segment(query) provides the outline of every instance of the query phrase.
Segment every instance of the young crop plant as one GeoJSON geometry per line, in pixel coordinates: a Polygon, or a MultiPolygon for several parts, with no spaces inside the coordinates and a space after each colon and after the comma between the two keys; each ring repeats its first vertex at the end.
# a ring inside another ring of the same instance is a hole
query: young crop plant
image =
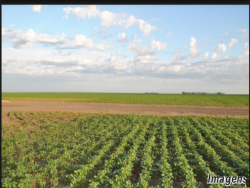
{"type": "Polygon", "coordinates": [[[173,152],[174,156],[175,154],[175,159],[173,163],[173,166],[176,166],[177,168],[178,173],[183,177],[183,181],[181,184],[182,186],[187,187],[198,187],[199,185],[199,184],[194,177],[195,175],[193,172],[193,170],[189,164],[188,161],[184,155],[183,152],[177,132],[176,126],[174,124],[173,120],[169,120],[168,122],[170,134],[172,134],[172,138],[173,152]]]}
{"type": "Polygon", "coordinates": [[[171,165],[169,163],[169,154],[167,148],[167,143],[166,128],[166,124],[167,123],[163,122],[162,127],[161,144],[161,159],[159,164],[159,168],[161,173],[161,177],[162,177],[160,181],[161,181],[161,186],[165,188],[172,187],[173,187],[173,175],[171,165]]]}
{"type": "Polygon", "coordinates": [[[2,125],[2,187],[92,187],[125,187],[149,188],[194,187],[225,187],[225,184],[207,184],[208,173],[212,176],[244,176],[248,178],[246,184],[235,184],[231,187],[249,187],[249,143],[245,141],[250,137],[243,132],[249,130],[249,118],[226,118],[179,116],[161,116],[126,114],[102,114],[59,112],[37,113],[32,114],[17,112],[13,112],[8,116],[17,118],[19,123],[15,125],[2,125]],[[40,120],[39,126],[29,125],[29,121],[37,124],[40,120]],[[57,122],[59,115],[64,118],[57,122]],[[21,121],[20,117],[27,117],[21,121]]]}

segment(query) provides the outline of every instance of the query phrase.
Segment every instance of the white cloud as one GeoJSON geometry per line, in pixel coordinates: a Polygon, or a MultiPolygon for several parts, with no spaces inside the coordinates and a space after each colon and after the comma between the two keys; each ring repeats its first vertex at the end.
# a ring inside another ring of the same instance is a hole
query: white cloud
{"type": "Polygon", "coordinates": [[[138,20],[139,24],[140,30],[143,32],[144,36],[148,36],[152,30],[156,30],[156,27],[149,24],[145,21],[140,19],[138,20]]]}
{"type": "Polygon", "coordinates": [[[168,33],[166,38],[169,38],[171,35],[171,31],[169,34],[168,33]]]}
{"type": "Polygon", "coordinates": [[[174,53],[174,60],[180,59],[179,58],[181,55],[182,51],[176,51],[178,52],[174,53]]]}
{"type": "Polygon", "coordinates": [[[115,19],[117,18],[117,14],[116,14],[112,12],[107,11],[103,11],[101,14],[101,25],[106,27],[110,27],[115,19]]]}
{"type": "Polygon", "coordinates": [[[237,39],[233,39],[233,37],[230,41],[229,47],[231,48],[233,45],[233,44],[238,42],[238,40],[237,39]]]}
{"type": "Polygon", "coordinates": [[[218,46],[219,50],[220,50],[224,53],[227,49],[227,46],[224,44],[219,44],[218,46]]]}
{"type": "Polygon", "coordinates": [[[248,49],[249,47],[248,43],[245,43],[244,45],[244,49],[248,49]]]}
{"type": "Polygon", "coordinates": [[[14,24],[11,24],[11,27],[14,27],[14,24]]]}
{"type": "Polygon", "coordinates": [[[14,30],[2,28],[2,34],[3,38],[12,38],[17,36],[18,34],[19,33],[23,31],[21,30],[14,30]]]}
{"type": "Polygon", "coordinates": [[[69,41],[65,38],[67,37],[64,33],[60,36],[61,35],[55,36],[51,36],[48,34],[38,34],[33,31],[33,29],[29,29],[29,30],[25,32],[21,35],[17,36],[12,41],[14,45],[14,47],[18,48],[19,47],[32,47],[32,43],[35,42],[46,44],[60,44],[68,42],[69,41]]]}
{"type": "Polygon", "coordinates": [[[48,34],[38,34],[33,31],[33,29],[30,29],[22,34],[23,35],[14,35],[18,31],[7,30],[3,28],[2,31],[2,35],[6,37],[13,35],[11,38],[15,38],[11,41],[13,42],[15,48],[24,47],[33,47],[32,43],[34,42],[49,45],[53,45],[57,47],[59,49],[82,48],[86,48],[96,50],[102,50],[100,51],[107,50],[113,48],[113,46],[112,45],[102,44],[94,44],[94,43],[91,38],[87,38],[85,35],[77,34],[75,35],[74,39],[68,39],[66,34],[62,33],[62,35],[52,36],[48,34]]]}
{"type": "Polygon", "coordinates": [[[152,48],[156,48],[158,51],[162,51],[167,45],[167,43],[159,43],[161,42],[154,40],[152,37],[151,42],[151,46],[152,48]]]}
{"type": "Polygon", "coordinates": [[[77,19],[86,19],[87,16],[89,18],[99,16],[100,12],[99,11],[96,7],[96,5],[87,5],[83,7],[70,8],[72,7],[69,7],[65,8],[62,10],[66,13],[65,14],[63,18],[68,18],[70,12],[71,12],[75,15],[77,19]]]}
{"type": "Polygon", "coordinates": [[[23,35],[19,36],[11,41],[14,43],[14,47],[18,48],[19,47],[32,47],[32,42],[34,42],[36,40],[37,36],[37,34],[32,30],[34,29],[28,29],[30,30],[26,31],[23,35]]]}
{"type": "Polygon", "coordinates": [[[211,58],[213,60],[219,59],[220,56],[215,53],[214,52],[211,58]]]}
{"type": "Polygon", "coordinates": [[[61,51],[56,50],[51,53],[54,55],[68,56],[72,55],[75,53],[73,51],[67,52],[69,53],[64,53],[61,51]]]}
{"type": "Polygon", "coordinates": [[[41,8],[45,5],[29,5],[31,6],[33,11],[37,12],[41,12],[41,8]]]}
{"type": "Polygon", "coordinates": [[[61,47],[66,49],[69,48],[73,47],[71,48],[84,48],[100,50],[102,51],[107,50],[113,48],[113,46],[112,45],[102,44],[93,44],[95,43],[91,40],[93,39],[88,38],[84,35],[80,34],[76,34],[73,40],[74,41],[69,42],[69,44],[70,45],[61,47]]]}
{"type": "MultiPolygon", "coordinates": [[[[152,60],[156,60],[156,58],[155,58],[150,55],[144,55],[142,56],[137,56],[137,60],[139,60],[139,62],[144,63],[148,63],[152,61],[152,60]]],[[[142,53],[146,53],[148,49],[147,49],[142,53]]]]}
{"type": "Polygon", "coordinates": [[[84,19],[98,16],[101,20],[101,25],[106,27],[110,27],[113,23],[114,20],[117,20],[125,15],[121,14],[117,14],[109,11],[102,11],[102,12],[98,10],[96,5],[85,5],[87,6],[74,8],[68,7],[63,9],[63,10],[65,13],[66,14],[62,17],[67,19],[69,15],[70,11],[71,12],[78,18],[76,19],[84,19]]]}
{"type": "Polygon", "coordinates": [[[195,46],[196,40],[194,37],[190,37],[191,42],[190,43],[189,48],[190,56],[193,58],[197,58],[201,55],[200,54],[201,51],[197,49],[196,44],[195,46]]]}
{"type": "Polygon", "coordinates": [[[99,27],[95,27],[94,30],[97,30],[98,28],[99,27]]]}
{"type": "Polygon", "coordinates": [[[249,44],[247,43],[244,44],[244,50],[245,48],[244,54],[245,56],[249,56],[249,44]]]}
{"type": "Polygon", "coordinates": [[[246,33],[247,29],[240,29],[237,31],[243,32],[241,37],[247,37],[248,35],[248,33],[246,33]]]}
{"type": "Polygon", "coordinates": [[[134,51],[135,59],[135,61],[138,61],[142,63],[147,63],[152,62],[150,61],[157,59],[151,56],[155,56],[157,53],[156,51],[152,51],[147,48],[149,47],[140,47],[139,45],[141,42],[141,40],[136,40],[137,36],[138,35],[134,35],[132,39],[129,44],[128,49],[128,50],[133,51],[134,51]]]}
{"type": "Polygon", "coordinates": [[[118,36],[118,42],[123,43],[127,42],[127,40],[126,33],[119,33],[118,36]]]}
{"type": "Polygon", "coordinates": [[[209,52],[206,52],[204,56],[204,59],[207,59],[209,55],[209,52]]]}
{"type": "Polygon", "coordinates": [[[130,44],[138,44],[142,42],[141,39],[137,39],[137,35],[136,34],[132,36],[130,44]]]}
{"type": "MultiPolygon", "coordinates": [[[[235,64],[238,65],[244,65],[244,67],[245,69],[245,65],[249,65],[249,60],[245,58],[243,57],[245,56],[239,56],[236,60],[235,64]]],[[[248,71],[248,76],[249,74],[249,69],[248,71]]]]}
{"type": "Polygon", "coordinates": [[[108,11],[99,11],[96,7],[96,5],[89,5],[81,8],[80,7],[74,8],[68,7],[63,9],[63,10],[66,14],[62,17],[67,19],[69,15],[70,12],[74,12],[73,13],[77,18],[78,19],[82,18],[85,19],[87,15],[90,18],[94,16],[99,16],[101,20],[101,25],[107,27],[107,28],[112,26],[113,25],[118,25],[122,26],[126,29],[135,24],[139,24],[139,29],[143,32],[144,36],[148,36],[152,30],[156,30],[156,27],[151,25],[145,21],[141,19],[138,19],[131,15],[126,19],[122,19],[126,17],[126,14],[122,13],[116,13],[108,11]]]}
{"type": "Polygon", "coordinates": [[[225,34],[221,34],[221,36],[229,36],[229,34],[227,33],[223,33],[225,34]]]}
{"type": "Polygon", "coordinates": [[[135,24],[139,24],[140,31],[142,31],[144,35],[144,36],[148,36],[151,32],[152,30],[156,30],[156,27],[151,25],[145,21],[141,19],[138,19],[131,15],[126,19],[121,19],[117,22],[114,22],[115,25],[119,25],[125,27],[123,28],[127,29],[131,26],[135,24]]]}
{"type": "MultiPolygon", "coordinates": [[[[2,67],[3,77],[5,81],[12,75],[18,76],[17,80],[27,77],[27,75],[40,75],[42,80],[49,80],[48,84],[53,85],[52,91],[56,85],[54,79],[59,80],[65,86],[71,85],[74,81],[78,81],[80,83],[74,89],[79,87],[83,81],[96,88],[96,91],[100,91],[100,87],[95,86],[95,84],[100,83],[104,84],[108,81],[114,84],[114,79],[129,80],[129,84],[141,78],[146,81],[140,84],[144,84],[148,87],[148,82],[154,80],[155,85],[159,80],[163,80],[165,85],[167,79],[171,79],[169,86],[176,80],[184,81],[188,87],[193,84],[186,83],[184,79],[193,80],[194,82],[201,81],[204,86],[204,81],[209,81],[214,87],[214,83],[223,82],[220,86],[221,88],[227,82],[234,83],[244,82],[247,86],[249,74],[248,68],[249,64],[248,58],[243,56],[236,58],[227,57],[226,59],[230,59],[232,61],[229,67],[227,63],[220,63],[220,61],[207,61],[193,63],[189,66],[178,64],[172,64],[168,62],[160,62],[153,57],[147,48],[139,48],[145,52],[142,56],[138,56],[136,60],[127,59],[123,59],[115,55],[102,52],[90,51],[87,53],[76,54],[64,51],[52,54],[50,49],[47,48],[43,50],[37,48],[33,49],[22,49],[4,48],[2,53],[3,55],[2,59],[3,63],[2,67]],[[95,82],[89,82],[93,80],[95,82]],[[26,75],[25,77],[21,75],[26,75]]],[[[37,77],[28,77],[29,80],[32,80],[34,85],[37,83],[37,77]]],[[[123,84],[120,81],[118,85],[123,84]]],[[[141,87],[138,83],[137,87],[141,87]]]]}
{"type": "Polygon", "coordinates": [[[133,16],[131,15],[125,20],[120,19],[117,23],[114,24],[121,25],[121,26],[124,25],[124,28],[127,29],[131,26],[137,23],[138,23],[138,19],[137,19],[133,16]]]}
{"type": "Polygon", "coordinates": [[[51,44],[59,44],[66,43],[70,40],[66,39],[67,35],[63,33],[62,34],[62,35],[55,36],[51,36],[48,34],[40,34],[38,35],[36,40],[34,41],[37,42],[51,44]]]}

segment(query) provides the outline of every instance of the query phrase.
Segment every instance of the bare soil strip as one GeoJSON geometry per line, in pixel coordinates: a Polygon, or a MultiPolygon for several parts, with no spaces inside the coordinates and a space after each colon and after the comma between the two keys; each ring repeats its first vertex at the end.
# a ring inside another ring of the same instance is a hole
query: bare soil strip
{"type": "Polygon", "coordinates": [[[67,111],[88,112],[92,112],[96,113],[100,112],[109,113],[132,114],[144,114],[167,115],[185,115],[206,116],[229,117],[245,117],[249,118],[249,108],[243,107],[245,108],[235,107],[207,107],[195,106],[159,105],[151,105],[129,104],[124,104],[102,103],[74,103],[52,102],[45,102],[23,101],[12,101],[4,102],[4,104],[2,100],[2,123],[7,123],[9,119],[7,115],[10,111],[67,111]]]}

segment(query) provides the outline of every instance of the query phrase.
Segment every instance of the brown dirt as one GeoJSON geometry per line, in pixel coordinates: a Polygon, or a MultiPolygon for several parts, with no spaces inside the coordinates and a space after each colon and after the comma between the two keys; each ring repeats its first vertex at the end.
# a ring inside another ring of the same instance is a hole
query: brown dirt
{"type": "Polygon", "coordinates": [[[206,116],[229,117],[245,117],[249,118],[249,108],[243,107],[244,108],[238,107],[215,107],[189,106],[167,105],[153,105],[131,104],[125,104],[103,103],[76,103],[54,102],[45,102],[23,101],[7,101],[9,102],[2,101],[2,123],[6,123],[9,121],[9,117],[7,116],[10,111],[67,111],[88,112],[92,112],[96,113],[100,112],[109,113],[137,114],[144,114],[167,115],[187,115],[206,116]]]}

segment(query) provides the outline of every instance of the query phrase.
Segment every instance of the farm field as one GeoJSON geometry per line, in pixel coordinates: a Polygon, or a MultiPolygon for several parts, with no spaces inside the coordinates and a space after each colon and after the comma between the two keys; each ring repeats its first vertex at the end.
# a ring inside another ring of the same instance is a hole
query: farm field
{"type": "Polygon", "coordinates": [[[174,105],[182,105],[205,106],[210,106],[233,107],[249,107],[249,95],[192,95],[184,94],[186,95],[178,94],[132,94],[98,93],[2,93],[2,100],[19,101],[44,101],[67,102],[73,102],[96,103],[109,103],[132,104],[151,104],[174,105]]]}
{"type": "MultiPolygon", "coordinates": [[[[230,118],[183,116],[165,116],[126,114],[113,114],[66,112],[9,112],[9,119],[15,123],[11,125],[2,125],[2,187],[13,187],[17,186],[24,187],[207,187],[207,177],[209,173],[213,176],[246,176],[249,183],[249,118],[230,118]]],[[[232,187],[245,187],[242,185],[235,185],[232,187]]],[[[218,184],[213,187],[220,187],[218,184]]]]}

